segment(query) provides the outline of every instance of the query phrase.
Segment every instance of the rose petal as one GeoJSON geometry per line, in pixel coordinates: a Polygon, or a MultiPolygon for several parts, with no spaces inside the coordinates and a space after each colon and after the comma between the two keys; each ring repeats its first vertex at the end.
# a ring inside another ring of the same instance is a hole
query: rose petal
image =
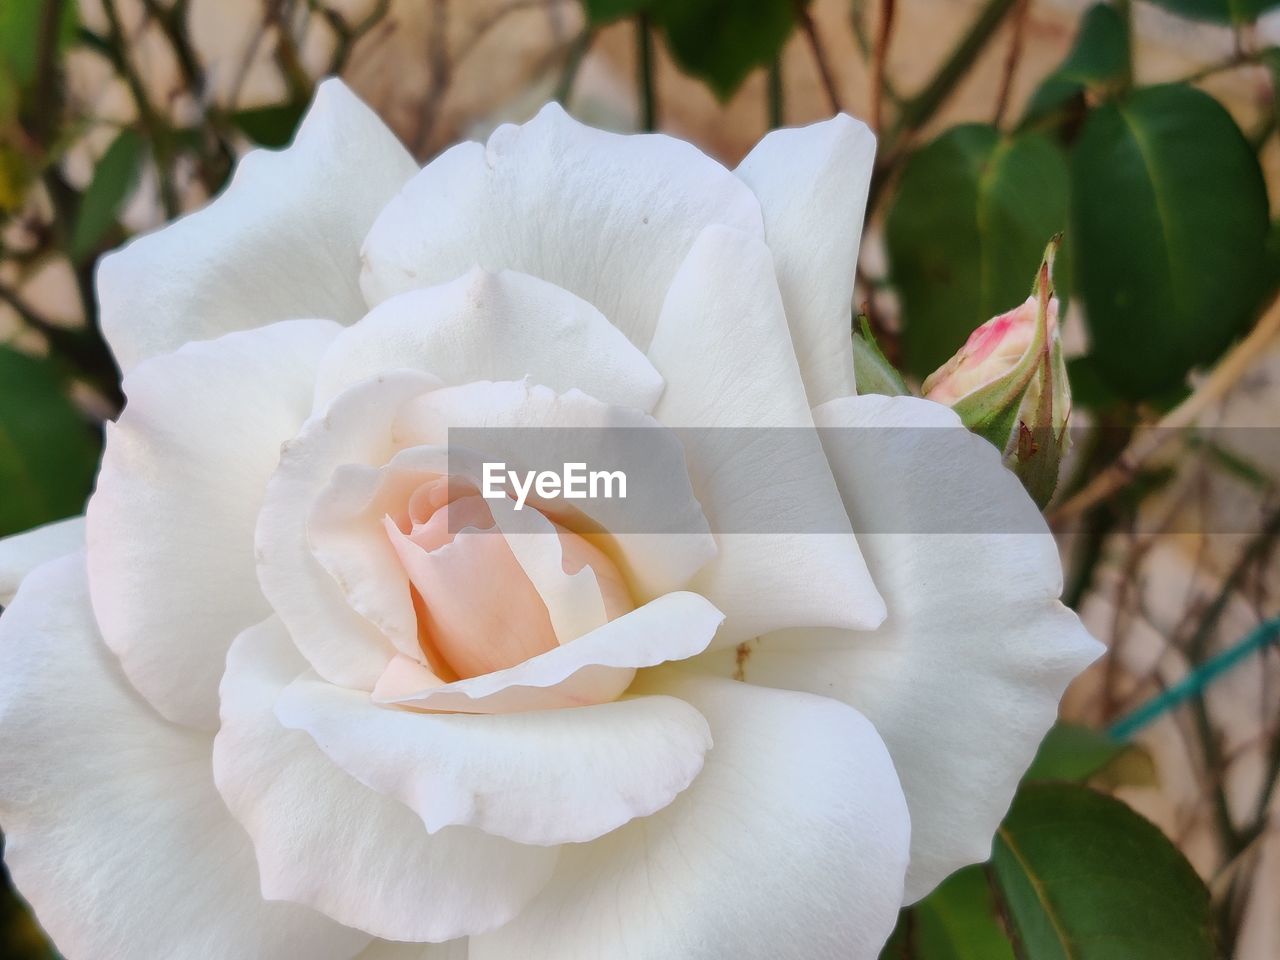
{"type": "MultiPolygon", "coordinates": [[[[689,481],[685,450],[677,436],[648,415],[632,409],[607,405],[575,389],[563,394],[526,382],[477,383],[441,389],[407,403],[396,424],[403,446],[489,443],[484,450],[454,450],[449,457],[450,472],[458,474],[468,469],[477,489],[481,488],[483,462],[499,461],[560,469],[565,462],[586,460],[595,468],[614,469],[659,481],[631,483],[627,498],[576,500],[573,505],[597,528],[606,531],[636,599],[648,600],[684,586],[716,554],[716,545],[689,481]]],[[[555,507],[564,508],[566,501],[539,505],[556,520],[555,507]]]]}
{"type": "Polygon", "coordinates": [[[417,813],[431,834],[453,825],[466,825],[522,843],[549,845],[592,840],[639,816],[647,816],[666,806],[694,780],[712,743],[704,718],[686,702],[670,697],[652,696],[576,708],[492,717],[427,714],[373,705],[367,694],[335,687],[310,674],[293,681],[276,703],[276,715],[287,728],[306,731],[333,762],[369,788],[398,799],[417,813]]]}
{"type": "Polygon", "coordinates": [[[1103,651],[1071,612],[1060,603],[1061,573],[1057,550],[1037,510],[992,445],[964,430],[955,414],[943,406],[912,398],[868,396],[832,402],[814,411],[821,426],[835,428],[829,436],[828,450],[856,528],[889,531],[858,534],[872,573],[888,604],[889,619],[875,632],[793,631],[765,638],[731,666],[748,681],[836,696],[861,711],[876,725],[894,758],[912,812],[912,855],[906,894],[908,903],[920,899],[954,869],[989,857],[991,838],[1041,740],[1055,718],[1060,697],[1068,682],[1103,651]],[[922,516],[988,523],[992,532],[949,533],[920,530],[922,516]]]}
{"type": "Polygon", "coordinates": [[[725,169],[689,144],[662,135],[622,136],[582,126],[552,102],[524,126],[504,125],[494,132],[486,145],[465,142],[445,152],[409,182],[378,218],[365,242],[362,288],[373,305],[407,290],[451,280],[477,264],[489,270],[514,269],[549,281],[590,302],[637,346],[646,347],[658,316],[664,291],[698,232],[709,223],[722,223],[762,235],[760,209],[751,191],[725,169]]]}
{"type": "Polygon", "coordinates": [[[81,554],[50,562],[28,576],[12,606],[0,618],[0,733],[0,818],[6,834],[5,860],[16,884],[64,956],[91,958],[124,957],[152,960],[303,956],[320,960],[346,960],[370,939],[297,905],[264,901],[259,891],[252,846],[215,791],[209,769],[210,736],[164,722],[134,691],[95,632],[81,554]]]}
{"type": "Polygon", "coordinates": [[[571,642],[508,669],[442,685],[433,677],[419,675],[413,663],[401,657],[394,660],[374,690],[374,700],[427,710],[472,713],[506,713],[603,703],[617,698],[630,685],[635,669],[690,658],[706,649],[724,617],[707,599],[692,593],[672,593],[663,596],[571,642]]]}
{"type": "Polygon", "coordinates": [[[354,960],[468,960],[468,941],[464,938],[439,944],[399,943],[383,940],[376,940],[354,960]]]}
{"type": "Polygon", "coordinates": [[[875,137],[866,125],[843,114],[826,121],[801,128],[775,130],[765,136],[734,171],[758,196],[764,215],[766,240],[773,255],[787,317],[811,406],[855,393],[851,343],[851,305],[859,246],[875,151],[875,137]]]}
{"type": "Polygon", "coordinates": [[[330,321],[287,321],[188,345],[174,353],[144,361],[124,378],[128,406],[109,432],[97,486],[87,510],[88,565],[95,612],[106,642],[116,653],[132,683],[168,720],[213,729],[217,724],[217,691],[227,650],[237,633],[270,613],[256,578],[253,539],[258,508],[284,442],[306,419],[316,364],[339,327],[330,321]]]}
{"type": "Polygon", "coordinates": [[[381,208],[416,171],[414,161],[380,120],[337,79],[322,83],[291,147],[279,152],[255,151],[239,162],[229,188],[206,208],[133,242],[100,261],[97,282],[102,328],[124,372],[144,358],[174,350],[183,344],[286,319],[318,317],[351,323],[366,311],[358,286],[360,243],[381,208]]]}
{"type": "Polygon", "coordinates": [[[256,851],[263,896],[302,903],[346,925],[392,940],[443,941],[493,928],[511,919],[544,884],[558,855],[555,848],[522,845],[467,827],[448,827],[430,836],[417,816],[398,801],[363,787],[332,763],[306,733],[282,728],[273,711],[285,688],[307,668],[278,621],[270,620],[241,634],[229,652],[222,692],[222,727],[215,740],[213,758],[214,777],[227,806],[249,833],[256,851]]]}
{"type": "Polygon", "coordinates": [[[343,389],[360,380],[393,368],[409,368],[431,373],[449,385],[482,380],[519,380],[526,377],[563,393],[574,387],[604,402],[649,411],[663,389],[660,375],[637,349],[590,304],[548,282],[509,270],[493,274],[475,267],[464,276],[439,286],[406,292],[384,302],[338,337],[322,365],[316,386],[317,405],[322,405],[343,389]]]}
{"type": "Polygon", "coordinates": [[[663,670],[643,684],[642,692],[667,694],[686,700],[706,716],[716,743],[694,784],[655,816],[637,820],[592,843],[564,847],[553,880],[519,917],[498,931],[471,939],[470,960],[661,960],[773,960],[781,957],[874,960],[896,921],[907,859],[909,824],[906,808],[888,753],[870,723],[846,705],[810,695],[768,690],[717,678],[680,677],[663,670]]]}
{"type": "Polygon", "coordinates": [[[654,416],[667,426],[701,428],[690,432],[687,455],[695,490],[717,538],[719,553],[693,581],[693,587],[724,610],[728,621],[716,643],[732,645],[766,631],[796,625],[870,627],[882,621],[885,609],[866,569],[813,423],[796,361],[792,353],[769,250],[756,238],[718,225],[702,232],[670,286],[649,355],[668,383],[654,416]]]}
{"type": "MultiPolygon", "coordinates": [[[[397,414],[410,398],[439,386],[434,377],[409,371],[397,371],[356,385],[337,397],[328,408],[312,416],[280,453],[280,464],[267,485],[256,531],[259,581],[264,595],[314,669],[332,683],[369,690],[398,650],[389,637],[351,605],[341,586],[314,555],[308,533],[308,518],[321,493],[339,466],[381,467],[396,453],[394,425],[397,414]]],[[[408,585],[401,571],[392,588],[408,585]]],[[[380,589],[388,587],[373,577],[369,582],[380,589]]]]}
{"type": "Polygon", "coordinates": [[[0,538],[0,607],[7,606],[12,600],[25,576],[40,565],[48,561],[83,549],[85,522],[83,517],[75,517],[50,523],[8,537],[0,538]]]}

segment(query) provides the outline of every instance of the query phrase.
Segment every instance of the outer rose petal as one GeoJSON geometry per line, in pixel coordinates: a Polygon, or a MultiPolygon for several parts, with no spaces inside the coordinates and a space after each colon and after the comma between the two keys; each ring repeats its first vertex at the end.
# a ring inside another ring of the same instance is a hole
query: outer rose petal
{"type": "Polygon", "coordinates": [[[365,242],[362,287],[372,305],[406,290],[450,280],[477,264],[489,270],[509,268],[545,279],[591,302],[641,350],[648,345],[668,284],[698,233],[708,224],[721,223],[762,235],[760,207],[748,188],[692,145],[661,135],[623,136],[589,128],[571,118],[554,102],[523,126],[503,125],[482,145],[470,142],[453,147],[423,169],[382,212],[365,242]]]}
{"type": "Polygon", "coordinates": [[[870,428],[855,433],[833,429],[827,446],[856,529],[890,531],[858,534],[872,573],[888,604],[889,619],[875,632],[793,631],[764,638],[737,667],[748,681],[819,693],[849,702],[873,721],[888,745],[906,792],[912,820],[912,858],[905,891],[908,903],[920,899],[954,869],[989,857],[990,841],[1022,775],[1054,718],[1064,687],[1103,650],[1058,598],[1062,585],[1059,558],[1052,539],[1029,497],[989,443],[965,431],[950,409],[919,399],[867,396],[832,402],[814,411],[821,427],[870,428]],[[921,517],[968,519],[974,533],[896,532],[918,529],[921,517]],[[921,438],[929,427],[940,428],[937,439],[921,438]]]}
{"type": "Polygon", "coordinates": [[[281,693],[307,667],[276,619],[243,632],[230,651],[222,691],[222,726],[213,745],[214,778],[227,805],[253,838],[264,896],[306,904],[349,926],[393,940],[444,941],[495,927],[511,919],[545,883],[558,856],[555,848],[522,845],[466,827],[449,827],[429,836],[420,819],[404,804],[364,787],[333,764],[306,733],[284,729],[273,712],[281,693]]]}
{"type": "Polygon", "coordinates": [[[467,825],[522,843],[548,845],[592,840],[635,818],[650,815],[670,803],[698,774],[711,741],[706,721],[690,704],[672,697],[650,696],[583,707],[484,717],[453,714],[430,714],[376,706],[367,694],[333,686],[306,673],[287,687],[274,708],[284,727],[306,731],[333,762],[369,788],[398,799],[417,813],[430,833],[455,825],[467,825]]]}
{"type": "Polygon", "coordinates": [[[96,615],[107,644],[115,651],[132,683],[168,720],[212,729],[217,725],[217,692],[227,649],[240,631],[271,613],[257,585],[253,543],[257,512],[284,442],[306,420],[315,371],[321,354],[340,328],[328,320],[286,321],[194,344],[138,365],[123,381],[128,403],[117,424],[110,425],[96,491],[88,505],[88,566],[96,615]]]}
{"type": "Polygon", "coordinates": [[[215,791],[209,770],[210,736],[166,723],[135,693],[96,634],[86,586],[83,556],[75,555],[46,564],[28,577],[12,607],[0,618],[0,745],[0,818],[6,834],[5,858],[16,884],[64,955],[81,958],[137,958],[141,960],[225,960],[231,958],[300,956],[344,960],[360,951],[369,938],[297,905],[266,902],[259,893],[253,849],[215,791]]]}
{"type": "Polygon", "coordinates": [[[12,600],[25,576],[40,565],[48,561],[83,549],[85,522],[83,517],[75,517],[49,523],[0,540],[0,607],[7,606],[12,600]]]}
{"type": "Polygon", "coordinates": [[[447,384],[529,379],[563,393],[575,387],[603,402],[649,411],[663,390],[662,378],[645,357],[589,303],[548,282],[509,270],[494,274],[475,267],[463,276],[440,286],[410,291],[385,301],[337,339],[322,365],[316,388],[318,406],[357,381],[400,366],[434,374],[447,384]]]}
{"type": "Polygon", "coordinates": [[[701,233],[669,289],[649,355],[668,383],[654,416],[668,427],[703,428],[690,433],[687,455],[693,484],[721,550],[691,584],[725,611],[728,620],[716,643],[732,644],[784,626],[807,625],[874,627],[884,618],[884,605],[867,571],[816,432],[790,341],[769,250],[756,237],[715,225],[701,233]],[[780,517],[787,517],[788,530],[812,532],[770,532],[780,517]]]}
{"type": "Polygon", "coordinates": [[[801,958],[808,960],[874,960],[896,921],[909,843],[909,822],[905,802],[886,749],[869,722],[852,709],[826,698],[761,688],[718,678],[700,678],[663,671],[642,683],[643,692],[675,695],[692,703],[709,721],[716,744],[694,784],[660,813],[634,822],[594,842],[562,848],[560,867],[542,894],[507,927],[471,940],[470,960],[697,960],[801,958]]]}
{"type": "Polygon", "coordinates": [[[764,137],[734,172],[753,189],[764,211],[766,240],[773,253],[788,320],[811,406],[855,393],[851,345],[851,304],[858,253],[875,151],[875,137],[866,125],[842,114],[832,119],[803,128],[775,130],[764,137]]]}
{"type": "Polygon", "coordinates": [[[97,282],[103,329],[120,364],[126,372],[145,357],[168,352],[183,344],[284,319],[322,317],[350,324],[366,311],[358,286],[360,242],[384,204],[415,173],[416,164],[381,121],[337,79],[323,83],[291,146],[281,152],[255,151],[239,162],[229,188],[207,207],[102,259],[97,282]]]}
{"type": "Polygon", "coordinates": [[[381,940],[375,941],[354,960],[468,960],[468,942],[465,938],[437,944],[403,943],[381,940]]]}

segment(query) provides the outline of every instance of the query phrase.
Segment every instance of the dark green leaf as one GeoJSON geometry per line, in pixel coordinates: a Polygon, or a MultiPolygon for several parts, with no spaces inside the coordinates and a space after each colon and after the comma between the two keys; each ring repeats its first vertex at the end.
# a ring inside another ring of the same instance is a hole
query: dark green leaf
{"type": "Polygon", "coordinates": [[[275,148],[283,147],[289,143],[306,109],[306,103],[286,103],[265,107],[238,111],[231,115],[231,122],[252,141],[263,146],[275,148]]]}
{"type": "Polygon", "coordinates": [[[0,491],[0,537],[81,512],[90,489],[98,455],[98,441],[69,401],[60,382],[48,362],[0,346],[0,491]]]}
{"type": "Polygon", "coordinates": [[[1097,370],[1095,362],[1089,355],[1071,358],[1067,362],[1068,378],[1071,386],[1073,407],[1078,409],[1101,410],[1115,407],[1123,398],[1109,386],[1097,370]]]}
{"type": "Polygon", "coordinates": [[[757,0],[751,4],[736,0],[652,0],[653,20],[663,29],[671,54],[685,71],[704,80],[723,101],[733,94],[752,69],[771,63],[779,54],[795,25],[795,0],[757,0]]]}
{"type": "Polygon", "coordinates": [[[593,24],[603,25],[619,19],[645,11],[652,6],[653,0],[582,0],[589,19],[593,24]]]}
{"type": "Polygon", "coordinates": [[[967,125],[952,129],[914,155],[907,164],[886,227],[892,279],[902,300],[906,367],[917,376],[925,377],[955,352],[975,327],[1025,301],[1048,239],[1065,228],[1067,216],[1067,166],[1057,145],[1038,133],[1025,133],[1008,139],[989,126],[967,125]]]}
{"type": "Polygon", "coordinates": [[[1193,19],[1217,23],[1251,23],[1267,10],[1280,5],[1280,0],[1150,0],[1155,4],[1179,15],[1193,19]]]}
{"type": "Polygon", "coordinates": [[[1126,24],[1113,5],[1098,4],[1086,11],[1071,52],[1059,67],[1046,77],[1029,102],[1023,120],[1026,124],[1058,108],[1072,98],[1088,89],[1103,89],[1122,82],[1128,73],[1129,50],[1126,24]]]}
{"type": "Polygon", "coordinates": [[[1171,85],[1138,90],[1125,101],[1101,106],[1090,115],[1072,155],[1071,170],[1075,292],[1083,300],[1096,370],[1112,387],[1129,398],[1142,399],[1179,384],[1193,366],[1211,363],[1251,322],[1266,285],[1267,198],[1262,174],[1252,150],[1226,110],[1207,94],[1187,86],[1171,85]]]}
{"type": "Polygon", "coordinates": [[[1052,727],[1042,742],[1038,752],[1025,776],[1026,780],[1049,780],[1082,781],[1095,774],[1133,747],[1111,739],[1106,734],[1084,726],[1059,722],[1052,727]]]}
{"type": "Polygon", "coordinates": [[[996,837],[993,864],[1007,908],[1027,956],[1039,960],[1211,960],[1215,957],[1208,892],[1194,870],[1160,830],[1119,801],[1079,786],[1064,784],[1024,784],[996,837]]]}
{"type": "Polygon", "coordinates": [[[136,186],[139,178],[145,145],[140,135],[131,129],[125,129],[117,137],[99,161],[82,200],[70,247],[72,258],[79,260],[92,253],[97,245],[116,220],[125,200],[136,186]]]}
{"type": "Polygon", "coordinates": [[[770,63],[777,57],[795,26],[795,0],[759,0],[745,4],[737,0],[583,0],[589,20],[595,25],[603,25],[625,17],[646,13],[654,25],[662,29],[668,48],[676,62],[688,73],[701,79],[723,100],[732,95],[752,70],[770,63]]]}
{"type": "Polygon", "coordinates": [[[923,901],[903,913],[899,926],[881,954],[881,960],[1014,960],[1014,955],[998,919],[993,895],[983,866],[979,865],[960,870],[945,881],[923,901]]]}

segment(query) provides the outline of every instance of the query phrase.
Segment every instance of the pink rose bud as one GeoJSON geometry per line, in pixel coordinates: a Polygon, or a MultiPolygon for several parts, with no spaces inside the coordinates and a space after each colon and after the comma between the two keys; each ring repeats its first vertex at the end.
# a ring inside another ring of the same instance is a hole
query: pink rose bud
{"type": "Polygon", "coordinates": [[[923,382],[924,397],[953,407],[969,429],[987,438],[1003,452],[1005,463],[1016,473],[1039,506],[1047,505],[1056,487],[1059,465],[1070,441],[1066,431],[1072,402],[1058,324],[1059,301],[1053,296],[1050,275],[1057,239],[1048,247],[1031,296],[1022,305],[979,326],[956,355],[923,382]]]}
{"type": "MultiPolygon", "coordinates": [[[[922,388],[925,398],[951,406],[963,397],[1009,373],[1023,357],[1034,340],[1038,313],[1037,297],[1032,296],[1019,306],[986,322],[974,330],[958,352],[925,380],[922,388]]],[[[1050,299],[1047,318],[1050,337],[1057,337],[1059,303],[1055,297],[1050,299]]]]}

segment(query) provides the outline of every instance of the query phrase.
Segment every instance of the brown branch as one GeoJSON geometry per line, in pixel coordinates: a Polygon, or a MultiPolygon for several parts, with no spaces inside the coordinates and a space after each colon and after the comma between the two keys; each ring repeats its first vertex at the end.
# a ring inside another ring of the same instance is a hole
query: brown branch
{"type": "Polygon", "coordinates": [[[1086,486],[1050,513],[1050,523],[1056,527],[1083,514],[1091,507],[1111,497],[1134,480],[1143,464],[1181,430],[1194,424],[1198,418],[1234,388],[1267,346],[1280,332],[1280,298],[1274,298],[1268,308],[1250,333],[1226,354],[1196,391],[1151,427],[1140,432],[1126,447],[1113,463],[1093,478],[1086,486]]]}
{"type": "Polygon", "coordinates": [[[830,67],[822,41],[804,0],[795,0],[794,5],[795,15],[809,46],[832,110],[835,114],[843,111],[837,85],[830,67]]]}
{"type": "Polygon", "coordinates": [[[887,54],[895,21],[896,5],[895,0],[881,0],[881,15],[871,62],[871,128],[878,132],[882,127],[882,113],[885,84],[885,77],[887,54]]]}
{"type": "Polygon", "coordinates": [[[1012,29],[1009,49],[1005,61],[993,121],[993,126],[999,127],[1007,109],[1016,72],[1021,59],[1025,40],[1025,31],[1030,5],[1029,0],[1018,0],[1013,14],[1012,29]]]}

